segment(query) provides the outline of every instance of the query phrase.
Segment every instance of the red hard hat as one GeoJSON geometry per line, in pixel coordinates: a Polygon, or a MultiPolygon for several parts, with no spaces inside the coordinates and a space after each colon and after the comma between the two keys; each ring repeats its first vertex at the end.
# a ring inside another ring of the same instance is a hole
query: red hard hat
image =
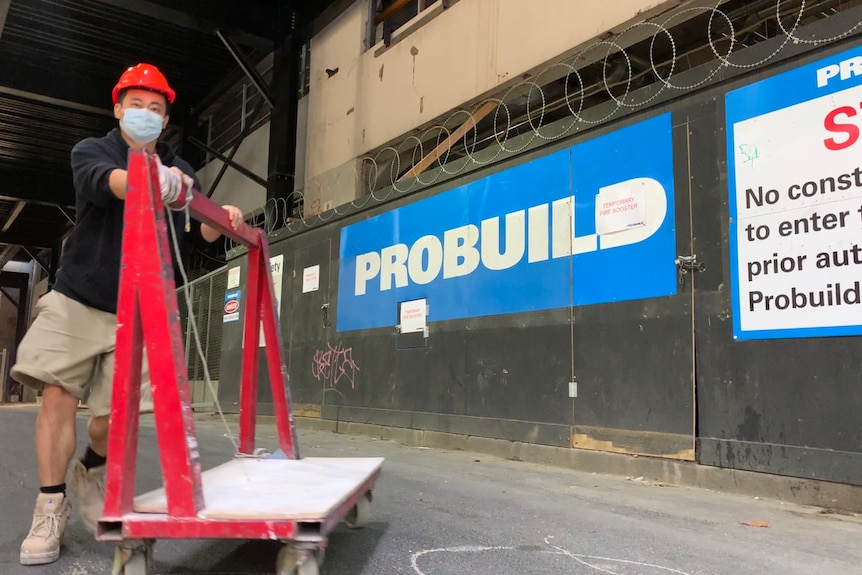
{"type": "Polygon", "coordinates": [[[168,102],[172,104],[176,96],[175,92],[169,85],[165,77],[156,67],[149,64],[141,63],[135,66],[129,67],[123,74],[115,86],[112,95],[114,104],[118,104],[119,94],[122,90],[132,88],[137,88],[149,90],[162,94],[167,98],[168,102]]]}

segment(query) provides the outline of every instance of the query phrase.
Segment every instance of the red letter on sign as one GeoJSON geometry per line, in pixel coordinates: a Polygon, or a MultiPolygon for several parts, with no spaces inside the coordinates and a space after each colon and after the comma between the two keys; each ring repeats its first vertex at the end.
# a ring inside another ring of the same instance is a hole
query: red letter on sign
{"type": "Polygon", "coordinates": [[[848,137],[845,141],[839,143],[835,138],[829,138],[824,140],[824,144],[829,150],[836,151],[844,149],[856,143],[860,135],[860,129],[856,124],[850,123],[841,124],[836,122],[836,117],[843,114],[849,117],[854,117],[857,113],[855,109],[849,106],[845,106],[836,109],[829,113],[825,119],[824,124],[827,131],[835,133],[846,133],[848,137]]]}

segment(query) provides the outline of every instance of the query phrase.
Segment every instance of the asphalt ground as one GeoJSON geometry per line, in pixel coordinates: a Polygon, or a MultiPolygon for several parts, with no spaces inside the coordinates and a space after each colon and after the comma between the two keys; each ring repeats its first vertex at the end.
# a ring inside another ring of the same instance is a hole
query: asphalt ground
{"type": "MultiPolygon", "coordinates": [[[[299,440],[303,456],[385,456],[383,473],[375,491],[370,525],[354,532],[340,525],[331,536],[321,575],[506,575],[510,574],[713,575],[862,575],[862,521],[854,515],[693,488],[667,486],[629,478],[549,467],[464,452],[409,447],[371,438],[300,429],[299,440]]],[[[0,407],[0,575],[110,575],[113,546],[95,541],[75,516],[68,526],[60,559],[51,565],[24,567],[18,561],[20,542],[28,530],[38,484],[32,438],[36,410],[32,407],[0,407]]],[[[266,541],[200,540],[160,540],[155,546],[155,574],[273,575],[280,544],[266,541]]],[[[235,450],[222,423],[205,417],[197,422],[202,464],[205,469],[227,461],[235,450]]],[[[152,419],[144,418],[141,429],[138,493],[161,486],[161,475],[152,419]]],[[[259,445],[275,450],[275,429],[270,425],[258,426],[259,445]]],[[[86,412],[79,419],[79,446],[84,447],[86,412]]]]}

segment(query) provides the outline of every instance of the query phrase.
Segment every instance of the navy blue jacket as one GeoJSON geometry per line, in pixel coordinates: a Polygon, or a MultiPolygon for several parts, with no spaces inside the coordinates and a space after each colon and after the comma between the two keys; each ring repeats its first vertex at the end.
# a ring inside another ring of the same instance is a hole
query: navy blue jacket
{"type": "MultiPolygon", "coordinates": [[[[89,307],[116,314],[117,308],[125,203],[114,195],[109,187],[109,175],[113,169],[127,169],[129,147],[117,127],[104,136],[87,138],[75,145],[71,153],[71,164],[76,195],[76,224],[63,249],[53,289],[89,307]]],[[[180,243],[184,248],[189,244],[201,246],[207,244],[200,233],[200,223],[192,220],[190,233],[185,233],[185,213],[168,211],[173,216],[180,243]]],[[[158,143],[157,152],[163,164],[177,167],[195,179],[195,187],[200,190],[200,184],[191,166],[177,155],[164,144],[158,143]]],[[[175,281],[180,285],[181,279],[175,261],[175,281]]],[[[167,236],[170,243],[170,229],[167,236]]]]}

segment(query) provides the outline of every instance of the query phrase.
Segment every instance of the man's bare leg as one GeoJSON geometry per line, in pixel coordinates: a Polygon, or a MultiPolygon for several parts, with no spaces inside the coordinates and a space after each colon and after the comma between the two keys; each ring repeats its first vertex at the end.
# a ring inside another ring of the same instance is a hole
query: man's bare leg
{"type": "Polygon", "coordinates": [[[41,406],[37,416],[35,436],[36,449],[41,487],[58,486],[64,483],[67,470],[76,448],[76,422],[78,399],[62,388],[52,385],[44,386],[41,406]]]}
{"type": "Polygon", "coordinates": [[[108,440],[109,416],[100,416],[98,417],[91,417],[88,425],[89,445],[90,449],[103,458],[106,457],[108,440]]]}
{"type": "Polygon", "coordinates": [[[76,449],[76,416],[78,399],[63,389],[53,385],[45,385],[40,409],[37,416],[35,435],[35,444],[39,469],[40,487],[30,531],[21,546],[20,563],[27,565],[51,563],[59,557],[61,539],[72,509],[65,493],[65,474],[76,449]]]}

